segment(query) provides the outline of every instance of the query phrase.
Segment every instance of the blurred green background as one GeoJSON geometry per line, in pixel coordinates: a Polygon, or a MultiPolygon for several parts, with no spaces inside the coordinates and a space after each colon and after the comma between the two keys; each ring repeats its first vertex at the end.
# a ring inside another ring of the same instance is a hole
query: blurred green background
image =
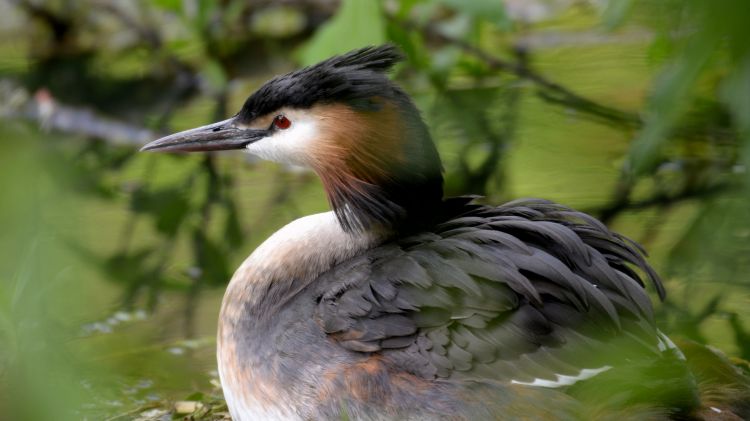
{"type": "Polygon", "coordinates": [[[646,246],[668,289],[668,301],[657,306],[661,327],[669,334],[710,344],[738,359],[750,359],[750,24],[750,3],[746,0],[415,0],[393,1],[357,0],[169,0],[121,2],[114,0],[0,0],[0,325],[0,419],[164,419],[192,412],[198,417],[221,418],[225,413],[216,384],[214,331],[223,288],[235,267],[269,234],[296,217],[328,209],[318,178],[308,172],[258,161],[239,153],[193,156],[136,153],[140,145],[164,133],[201,125],[233,114],[252,91],[272,76],[360,46],[391,42],[401,47],[408,59],[394,71],[394,78],[416,99],[444,157],[447,194],[483,194],[485,202],[497,204],[516,197],[544,197],[587,211],[646,246]]]}

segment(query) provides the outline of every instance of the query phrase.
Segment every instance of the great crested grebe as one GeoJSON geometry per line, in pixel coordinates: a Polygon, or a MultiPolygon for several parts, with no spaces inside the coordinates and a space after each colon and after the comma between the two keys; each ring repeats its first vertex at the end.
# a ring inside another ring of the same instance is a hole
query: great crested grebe
{"type": "Polygon", "coordinates": [[[390,45],[360,49],[270,80],[248,98],[237,115],[223,121],[164,137],[145,146],[143,150],[176,151],[244,150],[265,159],[314,169],[321,179],[333,211],[297,219],[273,234],[242,263],[226,289],[219,320],[217,357],[222,386],[233,419],[267,419],[576,419],[584,417],[581,403],[621,409],[633,404],[632,418],[686,417],[697,405],[696,387],[681,351],[655,326],[652,305],[641,278],[649,280],[663,299],[663,286],[637,244],[611,231],[593,217],[545,200],[519,200],[497,207],[474,204],[471,198],[443,198],[442,165],[425,123],[409,97],[385,73],[402,57],[396,48],[390,45]]]}

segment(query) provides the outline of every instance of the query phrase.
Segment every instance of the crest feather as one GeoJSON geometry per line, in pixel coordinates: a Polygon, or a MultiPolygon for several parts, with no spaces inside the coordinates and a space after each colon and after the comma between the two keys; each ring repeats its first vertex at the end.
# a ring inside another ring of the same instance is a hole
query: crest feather
{"type": "Polygon", "coordinates": [[[352,67],[361,70],[370,70],[378,72],[385,72],[389,70],[397,63],[403,60],[404,58],[400,51],[392,44],[387,44],[379,46],[370,46],[349,52],[343,55],[333,57],[315,66],[324,66],[327,64],[336,68],[352,67]]]}
{"type": "Polygon", "coordinates": [[[309,108],[318,103],[344,102],[356,107],[367,105],[370,99],[377,96],[394,97],[398,95],[399,90],[384,73],[404,58],[396,47],[390,44],[367,47],[327,59],[317,64],[273,78],[267,82],[247,99],[238,115],[241,122],[249,123],[256,118],[275,112],[283,107],[300,108],[309,108]]]}

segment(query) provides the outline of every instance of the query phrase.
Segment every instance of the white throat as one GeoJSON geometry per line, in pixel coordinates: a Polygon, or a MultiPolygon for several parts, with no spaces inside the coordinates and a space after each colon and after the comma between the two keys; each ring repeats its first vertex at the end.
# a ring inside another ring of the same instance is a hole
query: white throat
{"type": "Polygon", "coordinates": [[[320,135],[316,117],[303,110],[289,110],[284,112],[293,121],[288,129],[276,130],[272,135],[246,145],[246,151],[263,159],[285,164],[290,164],[305,167],[310,165],[311,152],[314,148],[315,142],[320,135]]]}

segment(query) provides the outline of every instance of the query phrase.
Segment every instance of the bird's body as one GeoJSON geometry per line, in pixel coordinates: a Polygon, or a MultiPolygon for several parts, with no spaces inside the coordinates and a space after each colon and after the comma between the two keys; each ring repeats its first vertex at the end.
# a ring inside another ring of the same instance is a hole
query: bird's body
{"type": "Polygon", "coordinates": [[[257,414],[258,419],[290,419],[297,415],[297,408],[306,408],[305,412],[311,414],[316,382],[324,376],[327,361],[334,362],[343,358],[335,351],[344,351],[325,341],[325,335],[316,335],[313,317],[314,303],[300,303],[300,293],[321,274],[333,266],[377,244],[378,239],[367,236],[353,236],[343,231],[332,212],[300,218],[282,228],[255,250],[240,267],[230,283],[222,306],[218,338],[218,355],[220,374],[229,406],[238,408],[234,414],[257,414]]]}
{"type": "Polygon", "coordinates": [[[617,412],[632,405],[634,412],[619,413],[618,417],[638,419],[687,416],[698,405],[695,384],[681,352],[655,325],[652,306],[641,279],[651,282],[663,298],[662,284],[635,243],[611,231],[591,216],[543,200],[523,200],[496,207],[473,204],[472,198],[442,198],[441,162],[418,112],[408,97],[383,74],[400,57],[394,48],[387,46],[356,51],[271,80],[250,97],[237,115],[228,120],[157,140],[144,149],[185,150],[245,149],[267,159],[310,167],[320,176],[334,211],[297,219],[274,234],[250,255],[233,276],[223,300],[218,333],[218,367],[229,409],[235,419],[433,419],[585,419],[587,408],[605,407],[617,412]]]}
{"type": "MultiPolygon", "coordinates": [[[[463,414],[474,389],[482,387],[506,396],[546,395],[545,401],[555,402],[558,417],[575,407],[554,391],[518,392],[519,387],[538,386],[554,389],[569,386],[625,364],[625,358],[636,356],[653,361],[682,358],[679,352],[653,325],[648,297],[636,280],[613,268],[639,256],[632,245],[600,226],[585,223],[584,215],[549,202],[534,200],[513,203],[497,208],[474,205],[455,198],[450,214],[426,231],[402,238],[387,232],[345,232],[332,212],[304,217],[287,225],[262,244],[238,269],[227,290],[220,319],[218,357],[226,398],[238,419],[247,413],[263,419],[322,419],[335,416],[342,408],[356,419],[365,418],[463,414]],[[628,329],[635,338],[621,338],[622,329],[628,329]]],[[[471,404],[477,414],[492,414],[498,402],[489,399],[471,404]]],[[[551,410],[529,398],[526,405],[542,411],[551,410]]]]}
{"type": "MultiPolygon", "coordinates": [[[[343,230],[332,212],[305,217],[292,222],[269,238],[239,267],[227,290],[220,318],[218,357],[226,398],[237,419],[253,413],[252,419],[325,419],[344,409],[353,419],[462,414],[475,385],[467,382],[489,382],[484,386],[512,397],[518,386],[564,387],[608,370],[622,360],[615,347],[602,339],[615,337],[618,323],[645,321],[637,346],[641,357],[662,358],[679,357],[647,319],[650,307],[625,309],[611,296],[630,301],[629,292],[645,307],[649,301],[640,286],[618,291],[613,277],[598,273],[603,293],[554,255],[579,249],[583,255],[572,257],[573,265],[585,266],[576,272],[594,272],[601,269],[603,253],[586,244],[572,229],[554,221],[525,232],[524,222],[547,216],[534,208],[575,214],[560,206],[537,200],[498,208],[458,205],[457,214],[430,230],[402,238],[389,238],[388,233],[353,233],[343,230]],[[584,328],[589,318],[610,332],[596,331],[576,346],[566,328],[584,328]],[[567,319],[580,310],[583,321],[567,319]],[[417,321],[408,315],[421,311],[417,321]],[[591,258],[585,265],[584,254],[591,258]]],[[[634,252],[626,242],[603,231],[595,233],[616,243],[601,250],[634,252]]],[[[496,402],[491,400],[471,404],[477,414],[491,414],[496,402]]],[[[556,395],[559,417],[570,403],[556,395]]],[[[526,394],[545,394],[548,400],[557,393],[538,391],[526,394]]]]}

